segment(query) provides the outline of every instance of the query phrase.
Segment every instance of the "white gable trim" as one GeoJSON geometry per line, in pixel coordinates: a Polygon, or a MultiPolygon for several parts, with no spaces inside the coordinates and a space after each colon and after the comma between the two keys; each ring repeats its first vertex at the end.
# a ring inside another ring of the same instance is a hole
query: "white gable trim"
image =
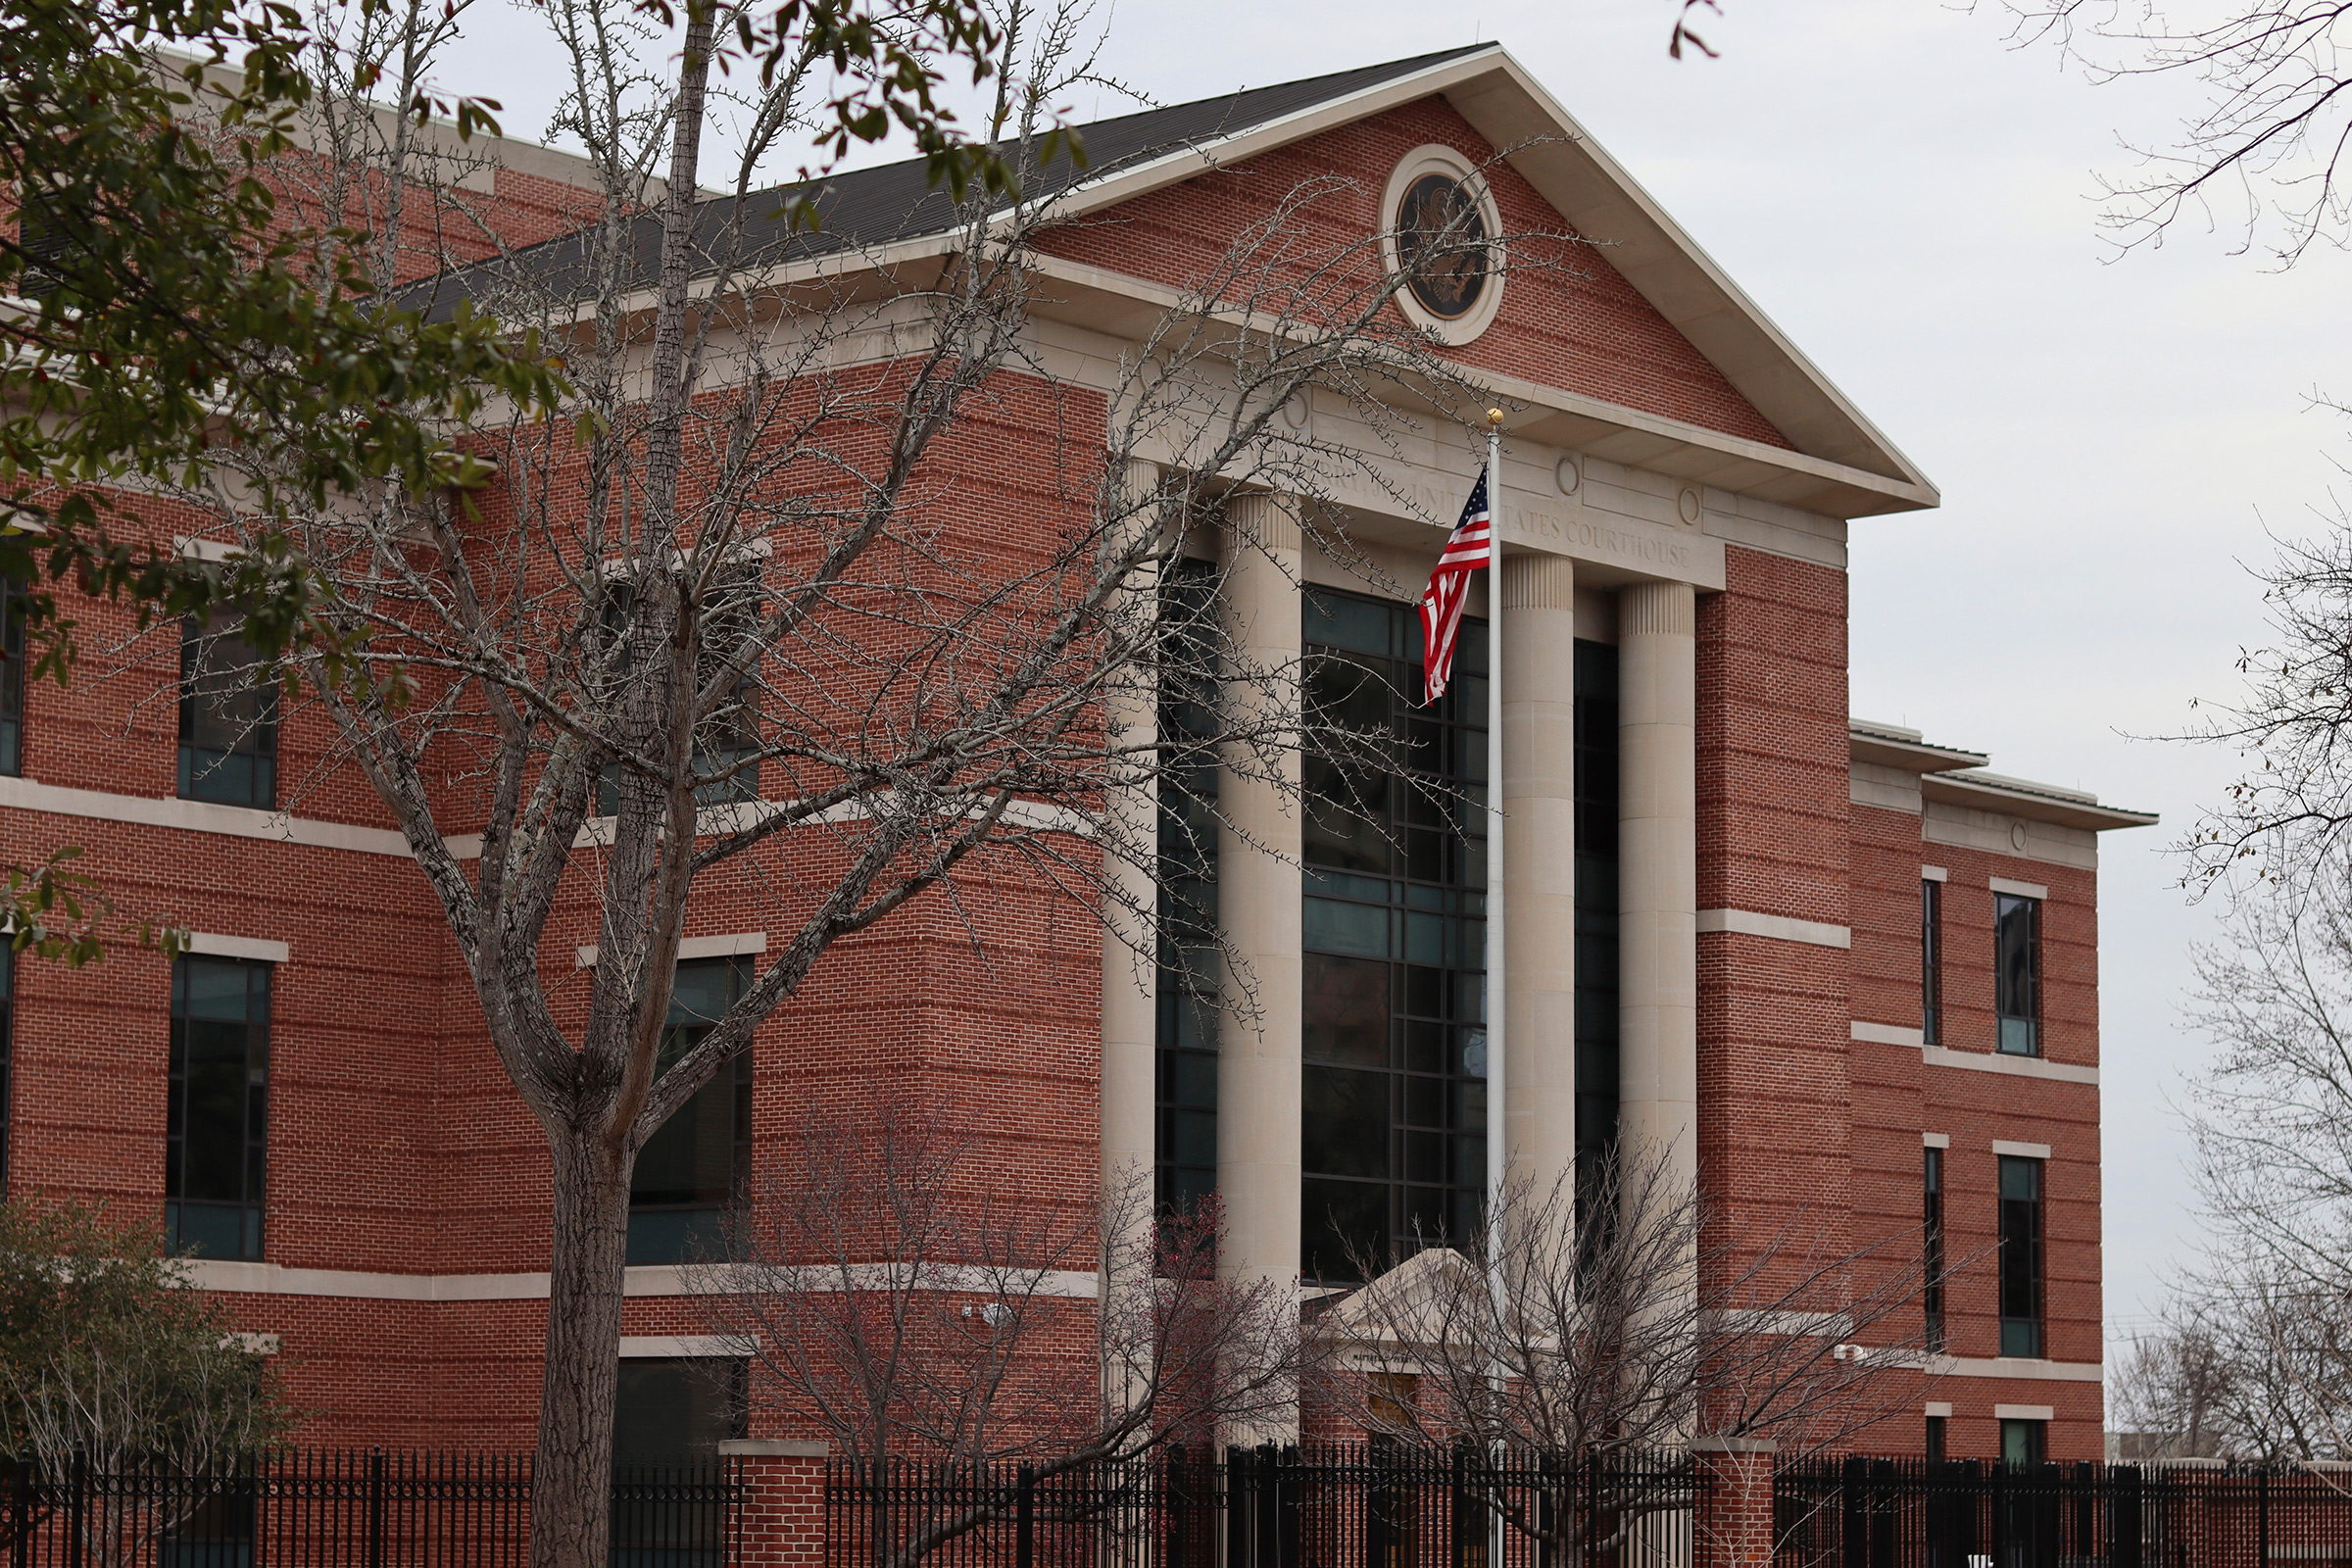
{"type": "Polygon", "coordinates": [[[1085,215],[1432,95],[1441,93],[1493,146],[1520,148],[1507,159],[1577,230],[1611,243],[1608,262],[1781,431],[1817,462],[1871,476],[1895,511],[1937,506],[1940,496],[1926,475],[1842,394],[1721,268],[1532,75],[1497,44],[1250,127],[1245,131],[1133,166],[1058,200],[1058,212],[1071,217],[1085,215]]]}

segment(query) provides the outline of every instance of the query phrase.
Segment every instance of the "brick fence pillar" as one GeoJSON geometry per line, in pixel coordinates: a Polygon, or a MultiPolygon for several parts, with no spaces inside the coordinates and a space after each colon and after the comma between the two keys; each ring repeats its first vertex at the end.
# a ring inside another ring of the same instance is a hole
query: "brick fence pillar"
{"type": "Polygon", "coordinates": [[[1696,1568],[1770,1568],[1774,1557],[1774,1466],[1778,1444],[1766,1439],[1709,1438],[1691,1443],[1697,1480],[1693,1549],[1696,1568]]]}
{"type": "Polygon", "coordinates": [[[734,1568],[823,1568],[826,1552],[825,1481],[829,1443],[771,1439],[722,1441],[719,1453],[733,1464],[742,1491],[736,1526],[734,1568]]]}

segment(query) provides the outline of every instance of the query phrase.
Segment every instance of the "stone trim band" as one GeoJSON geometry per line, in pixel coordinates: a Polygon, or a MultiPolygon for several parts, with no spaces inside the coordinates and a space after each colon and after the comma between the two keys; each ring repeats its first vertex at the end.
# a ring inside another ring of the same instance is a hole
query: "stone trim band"
{"type": "Polygon", "coordinates": [[[1735,933],[1836,949],[1851,949],[1851,932],[1848,926],[1799,919],[1736,908],[1698,909],[1696,929],[1701,933],[1735,933]]]}

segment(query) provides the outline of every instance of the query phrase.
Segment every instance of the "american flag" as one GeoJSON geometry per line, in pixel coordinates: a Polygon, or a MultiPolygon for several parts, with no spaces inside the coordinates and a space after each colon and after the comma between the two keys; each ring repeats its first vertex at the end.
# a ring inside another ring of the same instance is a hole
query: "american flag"
{"type": "Polygon", "coordinates": [[[1434,705],[1446,689],[1456,648],[1459,628],[1473,574],[1490,564],[1492,523],[1486,475],[1482,472],[1443,552],[1419,606],[1424,631],[1425,702],[1434,705]]]}

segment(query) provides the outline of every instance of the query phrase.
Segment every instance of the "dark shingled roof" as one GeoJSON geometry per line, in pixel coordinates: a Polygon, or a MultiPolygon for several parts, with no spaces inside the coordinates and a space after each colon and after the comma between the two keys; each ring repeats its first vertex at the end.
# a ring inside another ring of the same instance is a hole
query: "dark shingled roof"
{"type": "MultiPolygon", "coordinates": [[[[1485,43],[1099,121],[1078,126],[1089,163],[1081,173],[1063,157],[1045,169],[1038,195],[1042,198],[1183,148],[1203,145],[1495,45],[1485,43]]],[[[820,228],[793,233],[781,220],[781,196],[794,186],[780,186],[745,197],[744,258],[760,265],[857,247],[874,246],[946,230],[955,218],[948,194],[928,187],[923,162],[911,160],[835,175],[821,183],[816,200],[820,228]]],[[[589,293],[581,271],[588,259],[586,234],[577,231],[519,251],[514,256],[449,271],[402,291],[402,304],[444,317],[477,285],[514,270],[557,296],[589,293]]],[[[737,199],[720,195],[700,202],[695,217],[698,248],[706,258],[724,234],[737,199]]],[[[651,216],[634,220],[637,285],[651,284],[659,253],[659,220],[651,216]]]]}

